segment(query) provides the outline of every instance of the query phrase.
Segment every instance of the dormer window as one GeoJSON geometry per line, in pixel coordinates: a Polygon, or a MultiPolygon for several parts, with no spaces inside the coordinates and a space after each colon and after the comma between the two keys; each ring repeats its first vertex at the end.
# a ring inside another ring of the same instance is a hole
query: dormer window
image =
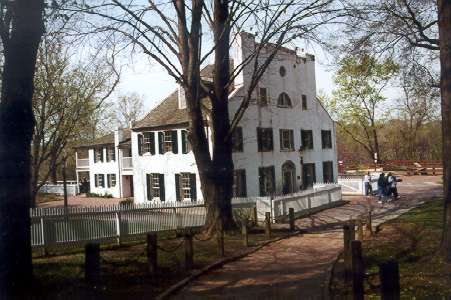
{"type": "Polygon", "coordinates": [[[279,95],[277,105],[280,107],[292,107],[292,103],[290,98],[287,93],[284,92],[279,95]]]}

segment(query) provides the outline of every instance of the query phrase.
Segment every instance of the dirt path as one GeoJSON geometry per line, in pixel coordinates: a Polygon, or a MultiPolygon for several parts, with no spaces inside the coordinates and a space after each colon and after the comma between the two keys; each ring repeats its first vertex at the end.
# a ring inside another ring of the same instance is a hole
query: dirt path
{"type": "MultiPolygon", "coordinates": [[[[309,233],[276,242],[238,261],[228,264],[201,277],[187,286],[173,297],[179,299],[321,299],[325,298],[323,285],[328,275],[328,271],[337,254],[342,248],[342,241],[341,222],[366,212],[368,204],[367,199],[360,197],[353,197],[350,204],[320,212],[308,218],[297,220],[296,224],[299,228],[310,231],[309,233]]],[[[427,199],[441,194],[440,177],[422,176],[420,177],[406,177],[399,187],[401,199],[392,203],[380,205],[374,199],[370,201],[374,208],[374,217],[379,218],[392,214],[394,215],[427,199]]]]}

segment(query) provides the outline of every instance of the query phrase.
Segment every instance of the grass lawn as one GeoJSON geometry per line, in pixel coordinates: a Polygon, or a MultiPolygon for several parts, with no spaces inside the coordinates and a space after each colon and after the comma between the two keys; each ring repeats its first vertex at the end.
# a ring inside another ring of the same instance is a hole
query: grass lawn
{"type": "MultiPolygon", "coordinates": [[[[443,204],[443,199],[434,199],[420,207],[412,210],[398,218],[383,225],[380,232],[376,235],[363,241],[362,245],[365,270],[367,277],[365,281],[365,294],[370,299],[380,298],[379,286],[378,265],[390,259],[398,260],[400,273],[401,299],[438,299],[451,296],[451,264],[445,263],[439,252],[439,248],[442,230],[443,204]]],[[[343,264],[340,260],[335,269],[331,294],[338,297],[350,294],[350,287],[343,283],[343,264]]]]}
{"type": "MultiPolygon", "coordinates": [[[[44,297],[48,299],[81,298],[92,298],[123,299],[127,298],[139,299],[144,298],[148,299],[154,297],[173,284],[189,275],[192,271],[187,271],[183,269],[184,257],[184,249],[180,239],[175,237],[175,233],[160,233],[158,245],[166,250],[178,249],[174,252],[158,250],[158,261],[160,269],[156,277],[152,279],[147,272],[147,257],[143,240],[134,242],[121,247],[104,247],[101,252],[101,281],[95,286],[90,286],[84,282],[84,256],[82,252],[65,255],[61,255],[33,259],[34,271],[36,282],[35,295],[44,297]]],[[[214,238],[207,241],[193,240],[194,248],[194,270],[199,269],[219,259],[217,252],[217,246],[214,238]]],[[[225,246],[226,256],[235,255],[248,249],[243,247],[241,235],[237,232],[225,235],[225,246]]],[[[254,247],[266,239],[262,228],[256,228],[249,236],[250,246],[254,247]]],[[[273,231],[273,237],[283,236],[288,233],[285,231],[273,231]]]]}

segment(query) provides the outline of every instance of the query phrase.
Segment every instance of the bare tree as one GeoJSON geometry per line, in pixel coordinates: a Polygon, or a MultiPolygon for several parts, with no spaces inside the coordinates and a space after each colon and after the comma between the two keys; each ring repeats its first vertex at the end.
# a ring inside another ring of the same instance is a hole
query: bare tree
{"type": "Polygon", "coordinates": [[[329,6],[332,0],[313,0],[302,2],[292,0],[264,1],[226,1],[214,0],[210,1],[194,0],[150,1],[146,4],[134,1],[102,0],[82,5],[68,10],[82,12],[93,17],[90,23],[96,25],[91,30],[97,32],[110,32],[121,35],[125,42],[131,44],[134,49],[138,49],[161,65],[185,91],[189,124],[189,137],[199,172],[202,192],[207,205],[207,218],[205,230],[210,233],[219,227],[226,228],[234,226],[231,205],[233,174],[233,166],[231,146],[231,134],[239,122],[249,104],[256,86],[266,69],[282,46],[298,38],[311,38],[317,28],[329,20],[324,17],[330,11],[329,6]],[[245,29],[255,31],[260,41],[242,63],[230,69],[229,49],[236,38],[232,31],[238,32],[245,29]],[[241,104],[233,118],[229,120],[228,95],[235,78],[245,66],[252,66],[251,80],[241,104]],[[209,152],[208,139],[204,130],[207,125],[202,110],[201,99],[207,97],[212,105],[209,123],[212,133],[213,152],[209,152]],[[200,76],[201,67],[209,58],[213,58],[213,73],[212,84],[205,85],[200,76]]]}
{"type": "Polygon", "coordinates": [[[118,125],[123,128],[128,128],[132,122],[138,120],[142,115],[144,111],[144,106],[142,97],[136,93],[132,93],[128,94],[125,94],[118,97],[114,107],[115,111],[115,118],[118,125]]]}
{"type": "Polygon", "coordinates": [[[44,0],[14,0],[14,1],[0,1],[0,35],[3,54],[3,62],[0,109],[0,239],[0,298],[7,299],[24,296],[30,288],[32,277],[32,269],[29,208],[31,195],[30,184],[30,148],[34,125],[34,121],[32,108],[33,82],[37,52],[44,29],[43,13],[44,9],[44,0]]]}
{"type": "Polygon", "coordinates": [[[71,148],[80,140],[92,138],[90,134],[95,124],[93,117],[96,113],[105,103],[105,99],[109,97],[119,81],[119,73],[108,59],[102,62],[94,58],[89,59],[89,64],[85,62],[72,62],[62,42],[58,37],[53,36],[44,38],[38,53],[37,68],[35,78],[35,90],[33,98],[33,109],[36,121],[32,144],[32,206],[34,206],[36,194],[44,183],[50,178],[56,182],[58,168],[72,152],[71,148]]]}

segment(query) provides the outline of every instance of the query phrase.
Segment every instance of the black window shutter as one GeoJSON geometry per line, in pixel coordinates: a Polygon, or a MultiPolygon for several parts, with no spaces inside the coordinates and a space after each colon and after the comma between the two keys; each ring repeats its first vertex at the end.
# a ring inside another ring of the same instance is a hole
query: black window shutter
{"type": "Polygon", "coordinates": [[[162,132],[158,132],[158,140],[159,150],[159,154],[164,154],[163,150],[164,150],[163,144],[164,138],[164,133],[162,132]]]}
{"type": "Polygon", "coordinates": [[[98,174],[95,174],[95,187],[98,187],[98,174]]]}
{"type": "Polygon", "coordinates": [[[153,155],[155,155],[155,134],[154,132],[150,132],[149,135],[150,139],[149,137],[150,143],[150,153],[153,155]]]}
{"type": "Polygon", "coordinates": [[[197,196],[196,179],[196,174],[192,173],[194,174],[190,174],[190,187],[191,201],[197,201],[197,196]]]}
{"type": "Polygon", "coordinates": [[[265,176],[264,172],[262,168],[259,168],[259,182],[260,192],[260,196],[266,196],[265,189],[265,176]]]}
{"type": "Polygon", "coordinates": [[[176,197],[176,201],[181,201],[181,194],[180,189],[181,181],[180,174],[175,174],[175,181],[176,197]]]}
{"type": "Polygon", "coordinates": [[[106,161],[104,159],[104,148],[101,148],[101,162],[102,162],[106,161]]]}
{"type": "Polygon", "coordinates": [[[271,189],[272,187],[272,191],[270,192],[275,193],[275,167],[273,167],[275,166],[271,167],[271,173],[272,179],[271,177],[272,182],[271,189]]]}
{"type": "Polygon", "coordinates": [[[94,163],[98,162],[97,161],[97,149],[94,149],[94,163]]]}
{"type": "Polygon", "coordinates": [[[109,152],[109,148],[105,148],[106,150],[106,161],[109,162],[110,161],[109,152]]]}
{"type": "Polygon", "coordinates": [[[107,175],[107,184],[106,182],[108,189],[110,186],[110,179],[111,177],[110,176],[112,175],[108,174],[107,175]]]}
{"type": "Polygon", "coordinates": [[[182,130],[181,135],[182,133],[182,154],[186,154],[188,152],[187,149],[187,132],[186,130],[182,130]]]}
{"type": "Polygon", "coordinates": [[[138,153],[141,157],[143,153],[142,145],[143,143],[143,136],[144,135],[140,134],[138,136],[138,153]]]}
{"type": "Polygon", "coordinates": [[[112,151],[112,155],[111,160],[115,161],[116,159],[115,155],[116,156],[115,146],[114,148],[113,146],[112,151]]]}
{"type": "Polygon", "coordinates": [[[146,174],[146,180],[147,194],[147,198],[149,201],[152,200],[152,179],[151,181],[152,177],[151,174],[146,174]]]}
{"type": "Polygon", "coordinates": [[[241,175],[242,181],[241,179],[242,189],[242,193],[241,197],[247,197],[247,191],[246,178],[246,174],[245,170],[243,170],[241,171],[241,175]]]}
{"type": "Polygon", "coordinates": [[[100,175],[102,179],[101,182],[102,180],[102,187],[105,187],[105,175],[103,174],[100,175]]]}
{"type": "Polygon", "coordinates": [[[178,153],[178,143],[177,134],[177,130],[173,130],[172,132],[171,130],[172,140],[172,152],[176,154],[178,153]]]}
{"type": "Polygon", "coordinates": [[[280,146],[280,150],[283,150],[284,149],[283,140],[283,130],[281,129],[279,129],[279,134],[280,146]]]}
{"type": "Polygon", "coordinates": [[[160,196],[160,201],[165,201],[165,189],[164,178],[164,174],[159,174],[159,180],[160,196]]]}

